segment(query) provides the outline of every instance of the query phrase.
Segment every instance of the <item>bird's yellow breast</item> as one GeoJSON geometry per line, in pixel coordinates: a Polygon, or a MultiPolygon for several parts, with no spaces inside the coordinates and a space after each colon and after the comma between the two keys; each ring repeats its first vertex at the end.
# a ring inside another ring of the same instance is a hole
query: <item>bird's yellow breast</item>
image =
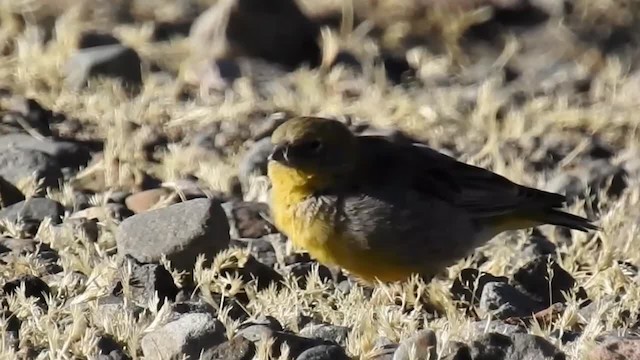
{"type": "Polygon", "coordinates": [[[269,162],[268,173],[272,183],[271,196],[271,210],[276,227],[286,235],[297,248],[301,248],[309,252],[311,256],[326,265],[337,265],[368,281],[378,279],[382,281],[393,281],[405,279],[418,270],[392,260],[388,254],[366,246],[366,241],[352,238],[337,226],[334,214],[336,209],[322,206],[312,209],[305,205],[313,193],[328,180],[319,178],[274,162],[269,162]]]}

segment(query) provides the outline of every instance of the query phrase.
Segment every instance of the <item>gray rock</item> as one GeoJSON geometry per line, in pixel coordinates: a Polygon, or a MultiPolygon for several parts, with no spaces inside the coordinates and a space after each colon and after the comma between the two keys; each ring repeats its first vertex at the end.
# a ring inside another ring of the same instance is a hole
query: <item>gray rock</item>
{"type": "Polygon", "coordinates": [[[473,359],[512,360],[532,359],[549,360],[565,360],[565,355],[561,352],[552,344],[543,338],[533,335],[516,333],[510,337],[495,333],[488,333],[473,341],[470,352],[473,359]]]}
{"type": "Polygon", "coordinates": [[[103,76],[120,79],[126,87],[137,89],[142,83],[141,60],[136,51],[128,47],[117,44],[99,46],[91,47],[80,50],[70,58],[65,67],[65,71],[66,77],[65,81],[67,85],[74,89],[79,89],[86,85],[89,79],[96,76],[103,76]]]}
{"type": "Polygon", "coordinates": [[[510,357],[508,359],[545,358],[557,360],[565,359],[565,356],[557,347],[541,337],[529,334],[523,334],[519,333],[513,335],[511,339],[513,344],[509,353],[510,357]]]}
{"type": "Polygon", "coordinates": [[[225,330],[223,324],[215,318],[212,314],[206,313],[187,313],[155,330],[145,335],[141,341],[141,349],[146,359],[171,359],[180,358],[185,355],[192,359],[198,359],[202,351],[206,351],[212,349],[225,341],[225,330]]]}
{"type": "Polygon", "coordinates": [[[254,344],[242,336],[235,336],[234,338],[204,352],[201,359],[206,360],[253,360],[256,350],[256,349],[254,344]]]}
{"type": "Polygon", "coordinates": [[[467,304],[478,305],[484,288],[488,283],[498,282],[505,283],[509,280],[505,277],[498,277],[488,273],[482,272],[476,269],[470,268],[465,268],[460,273],[453,283],[450,289],[453,299],[460,301],[467,304]]]}
{"type": "Polygon", "coordinates": [[[189,37],[194,55],[199,58],[210,59],[216,59],[243,56],[262,59],[269,62],[280,64],[286,67],[295,67],[304,62],[308,62],[314,65],[320,61],[320,51],[317,41],[319,30],[318,26],[305,16],[295,1],[290,0],[265,2],[248,0],[218,1],[197,18],[191,28],[189,37]]]}
{"type": "Polygon", "coordinates": [[[57,224],[61,223],[61,219],[64,214],[64,207],[56,201],[46,198],[31,198],[15,204],[1,210],[0,211],[0,218],[3,218],[11,222],[19,222],[23,221],[39,223],[43,221],[46,218],[51,218],[52,224],[57,224]]]}
{"type": "Polygon", "coordinates": [[[216,201],[209,199],[194,199],[164,208],[150,211],[132,216],[123,221],[117,230],[116,237],[119,256],[130,255],[138,261],[147,263],[158,262],[164,253],[176,269],[191,271],[198,255],[204,254],[209,261],[221,250],[227,247],[229,243],[229,227],[225,213],[216,201]]]}
{"type": "Polygon", "coordinates": [[[640,358],[640,338],[636,336],[624,336],[624,337],[612,335],[604,335],[596,337],[597,346],[590,353],[590,360],[607,360],[630,359],[636,359],[640,358]]]}
{"type": "Polygon", "coordinates": [[[275,330],[267,324],[249,324],[243,327],[239,330],[237,334],[244,337],[249,340],[253,342],[258,342],[262,338],[268,338],[272,337],[276,330],[275,330]]]}
{"type": "Polygon", "coordinates": [[[200,300],[194,301],[188,301],[176,302],[172,304],[171,303],[170,312],[168,317],[168,321],[173,321],[178,319],[182,316],[186,314],[201,313],[210,314],[215,317],[216,313],[216,309],[211,305],[200,300]]]}
{"type": "Polygon", "coordinates": [[[13,184],[17,184],[19,181],[29,177],[35,174],[36,179],[44,179],[43,185],[49,187],[58,187],[58,180],[62,178],[62,173],[59,165],[55,159],[49,155],[39,151],[28,149],[22,149],[10,148],[0,152],[0,174],[4,179],[13,184]]]}
{"type": "MultiPolygon", "coordinates": [[[[488,333],[480,339],[475,341],[471,344],[469,353],[471,359],[480,359],[503,360],[511,360],[522,359],[509,357],[508,352],[511,350],[512,342],[510,338],[500,334],[488,333]]],[[[535,356],[529,359],[546,359],[542,357],[538,357],[536,353],[535,356]]]]}
{"type": "MultiPolygon", "coordinates": [[[[531,295],[533,295],[536,301],[546,304],[548,306],[558,302],[565,303],[565,294],[563,293],[572,291],[577,286],[575,279],[554,260],[548,256],[541,256],[526,264],[516,271],[513,277],[514,281],[531,295]]],[[[576,295],[578,300],[586,299],[587,295],[584,289],[580,287],[576,289],[576,295]]]]}
{"type": "Polygon", "coordinates": [[[279,356],[280,354],[281,345],[285,343],[289,346],[291,358],[295,358],[308,349],[317,346],[325,344],[325,341],[303,337],[284,331],[274,330],[271,325],[255,324],[243,328],[238,331],[237,335],[242,336],[251,342],[256,343],[263,339],[273,338],[275,341],[271,349],[274,356],[279,356]]]}
{"type": "Polygon", "coordinates": [[[531,315],[544,307],[509,284],[494,282],[486,285],[482,292],[479,309],[485,313],[489,313],[494,317],[500,319],[505,319],[511,317],[531,316],[531,315]]]}
{"type": "MultiPolygon", "coordinates": [[[[211,301],[228,311],[228,318],[234,320],[241,322],[246,320],[249,316],[244,307],[247,303],[246,297],[237,297],[224,295],[215,292],[211,294],[211,301]]],[[[202,294],[199,288],[195,287],[194,284],[190,284],[186,283],[180,289],[175,299],[176,303],[202,303],[202,294]]]]}
{"type": "Polygon", "coordinates": [[[12,184],[4,179],[5,178],[0,177],[0,208],[3,208],[12,205],[21,201],[25,200],[25,198],[21,191],[12,184]]]}
{"type": "Polygon", "coordinates": [[[300,331],[300,335],[311,338],[323,339],[329,341],[334,342],[339,345],[345,347],[347,338],[350,330],[348,327],[328,324],[309,324],[300,331]]]}
{"type": "Polygon", "coordinates": [[[145,264],[139,262],[129,256],[125,256],[126,260],[131,268],[131,277],[129,280],[129,287],[132,299],[136,304],[146,307],[149,301],[157,291],[158,299],[159,297],[158,310],[164,303],[165,299],[174,300],[178,292],[178,288],[175,284],[171,275],[163,266],[155,263],[145,264]]]}
{"type": "Polygon", "coordinates": [[[87,148],[72,142],[62,141],[58,141],[50,138],[38,139],[29,135],[20,133],[14,133],[0,136],[0,152],[10,148],[40,151],[54,158],[61,167],[72,167],[77,168],[82,166],[86,166],[90,158],[90,154],[87,148]]]}
{"type": "Polygon", "coordinates": [[[351,358],[347,356],[343,348],[339,346],[335,345],[318,345],[320,346],[313,347],[302,352],[295,360],[350,360],[351,358]]]}
{"type": "Polygon", "coordinates": [[[432,330],[426,329],[420,331],[408,338],[402,341],[394,353],[393,360],[427,359],[437,359],[437,341],[435,333],[432,330]]]}

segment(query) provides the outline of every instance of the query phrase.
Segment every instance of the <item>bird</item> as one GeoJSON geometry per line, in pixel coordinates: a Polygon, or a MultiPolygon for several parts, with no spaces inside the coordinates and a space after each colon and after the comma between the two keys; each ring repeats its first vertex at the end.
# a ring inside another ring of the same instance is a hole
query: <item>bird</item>
{"type": "Polygon", "coordinates": [[[271,136],[272,150],[268,157],[267,174],[270,181],[269,207],[275,227],[290,239],[295,248],[304,250],[320,263],[332,268],[340,267],[365,282],[393,282],[406,280],[414,274],[428,280],[504,231],[524,229],[549,224],[586,232],[599,229],[592,221],[560,210],[566,201],[566,196],[521,185],[489,170],[462,162],[418,142],[394,140],[384,136],[353,134],[346,125],[335,119],[309,116],[300,116],[288,119],[274,130],[271,136]]]}

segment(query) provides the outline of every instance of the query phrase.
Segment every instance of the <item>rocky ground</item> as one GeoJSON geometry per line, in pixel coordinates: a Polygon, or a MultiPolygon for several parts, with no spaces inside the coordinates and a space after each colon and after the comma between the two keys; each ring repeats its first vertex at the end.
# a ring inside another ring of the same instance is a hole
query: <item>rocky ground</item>
{"type": "Polygon", "coordinates": [[[640,359],[640,249],[640,117],[640,7],[635,0],[562,0],[349,1],[309,0],[119,0],[3,0],[0,11],[0,358],[201,359],[599,359],[640,359]],[[401,284],[362,286],[344,272],[336,278],[305,254],[293,251],[288,241],[269,223],[265,163],[271,130],[291,115],[319,115],[339,118],[357,132],[409,137],[470,163],[487,167],[520,183],[568,194],[570,211],[595,219],[603,231],[586,234],[545,227],[532,231],[503,234],[426,285],[416,278],[401,284]]]}

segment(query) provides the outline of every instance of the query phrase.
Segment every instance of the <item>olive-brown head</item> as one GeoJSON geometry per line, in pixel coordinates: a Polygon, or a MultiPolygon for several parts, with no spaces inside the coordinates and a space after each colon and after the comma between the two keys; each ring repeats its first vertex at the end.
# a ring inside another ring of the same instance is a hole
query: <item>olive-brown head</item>
{"type": "Polygon", "coordinates": [[[319,176],[332,178],[347,175],[354,170],[357,159],[357,139],[346,126],[337,120],[314,117],[299,117],[288,120],[277,128],[272,135],[271,140],[274,147],[269,159],[287,167],[291,168],[311,176],[319,176]]]}

